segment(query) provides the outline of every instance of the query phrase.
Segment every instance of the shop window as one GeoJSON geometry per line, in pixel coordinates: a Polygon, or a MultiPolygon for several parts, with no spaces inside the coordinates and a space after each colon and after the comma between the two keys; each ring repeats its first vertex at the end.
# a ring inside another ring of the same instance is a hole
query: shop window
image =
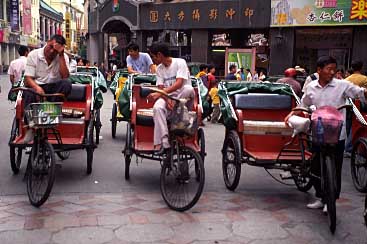
{"type": "Polygon", "coordinates": [[[212,46],[231,46],[231,42],[230,35],[227,33],[224,33],[220,34],[213,34],[212,39],[212,46]]]}

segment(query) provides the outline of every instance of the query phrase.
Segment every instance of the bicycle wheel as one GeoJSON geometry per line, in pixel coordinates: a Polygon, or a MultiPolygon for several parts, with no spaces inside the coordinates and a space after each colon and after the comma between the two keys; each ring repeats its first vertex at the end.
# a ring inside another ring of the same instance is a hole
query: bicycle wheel
{"type": "Polygon", "coordinates": [[[328,213],[329,227],[331,232],[334,233],[336,228],[336,194],[337,189],[336,178],[335,159],[334,155],[329,154],[331,155],[324,155],[324,169],[323,174],[324,186],[324,190],[328,213]]]}
{"type": "Polygon", "coordinates": [[[96,116],[95,119],[94,124],[96,135],[95,143],[98,145],[99,144],[99,140],[100,132],[102,126],[100,118],[100,110],[99,108],[96,112],[96,116]]]}
{"type": "Polygon", "coordinates": [[[367,196],[366,194],[365,201],[365,207],[364,216],[365,224],[367,227],[367,196]]]}
{"type": "Polygon", "coordinates": [[[353,147],[352,153],[351,156],[351,173],[353,181],[353,183],[355,187],[359,192],[366,193],[367,191],[367,143],[366,139],[362,138],[359,138],[353,147]]]}
{"type": "Polygon", "coordinates": [[[125,179],[128,180],[130,179],[130,169],[131,157],[132,139],[132,135],[133,133],[131,127],[131,125],[128,121],[127,126],[126,132],[125,147],[124,153],[125,163],[125,179]]]}
{"type": "Polygon", "coordinates": [[[47,141],[42,141],[44,142],[35,143],[32,148],[28,163],[30,164],[27,180],[27,192],[30,202],[33,206],[38,207],[42,205],[48,198],[52,189],[54,183],[55,177],[55,161],[54,150],[51,144],[47,141]]]}
{"type": "Polygon", "coordinates": [[[200,155],[204,164],[205,161],[206,152],[205,149],[205,139],[204,130],[201,128],[199,128],[198,131],[198,144],[200,148],[200,155]]]}
{"type": "Polygon", "coordinates": [[[116,136],[117,119],[117,106],[115,102],[113,105],[112,111],[111,126],[111,130],[112,138],[115,138],[116,136]]]}
{"type": "Polygon", "coordinates": [[[240,139],[236,131],[230,131],[227,135],[225,139],[222,151],[222,168],[224,181],[226,186],[229,190],[234,191],[238,186],[241,174],[242,152],[240,139]]]}
{"type": "Polygon", "coordinates": [[[188,147],[184,146],[179,146],[179,150],[174,149],[173,155],[170,156],[171,162],[167,160],[163,163],[160,178],[160,186],[163,199],[170,208],[176,211],[185,211],[193,207],[199,199],[203,190],[205,179],[205,169],[200,154],[188,147]]]}
{"type": "Polygon", "coordinates": [[[19,134],[19,121],[15,118],[14,118],[11,131],[9,142],[10,156],[10,160],[11,168],[14,174],[18,174],[19,173],[22,157],[22,149],[13,145],[10,145],[10,143],[12,143],[19,134]]]}
{"type": "Polygon", "coordinates": [[[94,121],[92,118],[89,122],[87,131],[86,140],[87,148],[86,146],[87,156],[87,174],[91,174],[92,170],[93,159],[94,147],[95,146],[94,141],[94,121]]]}
{"type": "Polygon", "coordinates": [[[62,160],[65,160],[69,158],[70,156],[70,151],[60,151],[56,152],[57,156],[62,160]]]}

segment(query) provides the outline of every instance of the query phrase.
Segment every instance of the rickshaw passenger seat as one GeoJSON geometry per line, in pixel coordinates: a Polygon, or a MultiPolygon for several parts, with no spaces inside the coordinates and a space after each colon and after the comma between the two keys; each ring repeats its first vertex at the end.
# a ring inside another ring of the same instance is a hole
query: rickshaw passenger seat
{"type": "Polygon", "coordinates": [[[72,84],[72,87],[71,92],[67,98],[67,101],[85,101],[86,99],[86,85],[80,84],[72,84]]]}
{"type": "Polygon", "coordinates": [[[152,93],[152,90],[150,88],[146,87],[141,87],[140,92],[140,97],[145,98],[151,93],[152,93]]]}
{"type": "Polygon", "coordinates": [[[250,93],[248,94],[236,94],[234,97],[234,107],[237,109],[273,109],[271,110],[278,109],[287,109],[291,110],[292,106],[292,97],[288,95],[273,94],[255,93],[250,93]]]}

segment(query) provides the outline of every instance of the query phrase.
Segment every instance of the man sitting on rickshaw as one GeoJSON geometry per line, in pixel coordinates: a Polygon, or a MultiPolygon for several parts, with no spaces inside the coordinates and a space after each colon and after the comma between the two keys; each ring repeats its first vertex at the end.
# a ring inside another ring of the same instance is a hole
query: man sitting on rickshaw
{"type": "MultiPolygon", "coordinates": [[[[166,93],[176,98],[183,98],[188,99],[187,106],[189,109],[193,106],[194,90],[191,83],[188,67],[184,59],[170,57],[168,45],[164,43],[154,43],[150,49],[150,54],[155,64],[159,65],[156,72],[157,76],[157,82],[158,88],[163,90],[166,93]]],[[[154,149],[158,151],[158,154],[161,154],[170,147],[168,133],[167,118],[169,118],[173,105],[172,101],[165,98],[159,93],[156,92],[149,95],[148,99],[155,102],[153,108],[154,130],[154,149]]]]}
{"type": "MultiPolygon", "coordinates": [[[[67,96],[70,94],[72,88],[71,84],[67,79],[69,76],[69,60],[67,54],[63,52],[66,42],[64,37],[60,35],[54,35],[47,42],[46,46],[32,51],[28,54],[25,72],[25,85],[40,94],[55,93],[61,93],[67,96]]],[[[31,103],[37,102],[37,97],[34,93],[24,90],[23,97],[24,109],[31,103]]],[[[27,130],[24,140],[24,144],[30,142],[33,138],[33,130],[27,130]]],[[[61,98],[54,97],[51,101],[56,101],[61,98]]]]}

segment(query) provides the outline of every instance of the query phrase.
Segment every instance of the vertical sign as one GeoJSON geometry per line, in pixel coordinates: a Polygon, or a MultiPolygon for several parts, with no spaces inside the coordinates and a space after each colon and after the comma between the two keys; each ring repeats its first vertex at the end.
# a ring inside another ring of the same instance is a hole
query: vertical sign
{"type": "Polygon", "coordinates": [[[66,44],[68,49],[71,50],[71,43],[70,28],[70,24],[71,16],[70,12],[66,12],[65,15],[65,34],[66,44]]]}
{"type": "Polygon", "coordinates": [[[10,0],[10,16],[11,30],[14,32],[18,32],[19,30],[19,4],[18,0],[10,0]]]}
{"type": "Polygon", "coordinates": [[[23,30],[23,34],[30,35],[32,34],[32,27],[31,10],[31,0],[23,0],[23,14],[22,18],[23,30]]]}
{"type": "Polygon", "coordinates": [[[81,22],[81,18],[79,17],[77,17],[76,22],[76,34],[77,48],[77,52],[80,46],[80,36],[81,22]]]}

